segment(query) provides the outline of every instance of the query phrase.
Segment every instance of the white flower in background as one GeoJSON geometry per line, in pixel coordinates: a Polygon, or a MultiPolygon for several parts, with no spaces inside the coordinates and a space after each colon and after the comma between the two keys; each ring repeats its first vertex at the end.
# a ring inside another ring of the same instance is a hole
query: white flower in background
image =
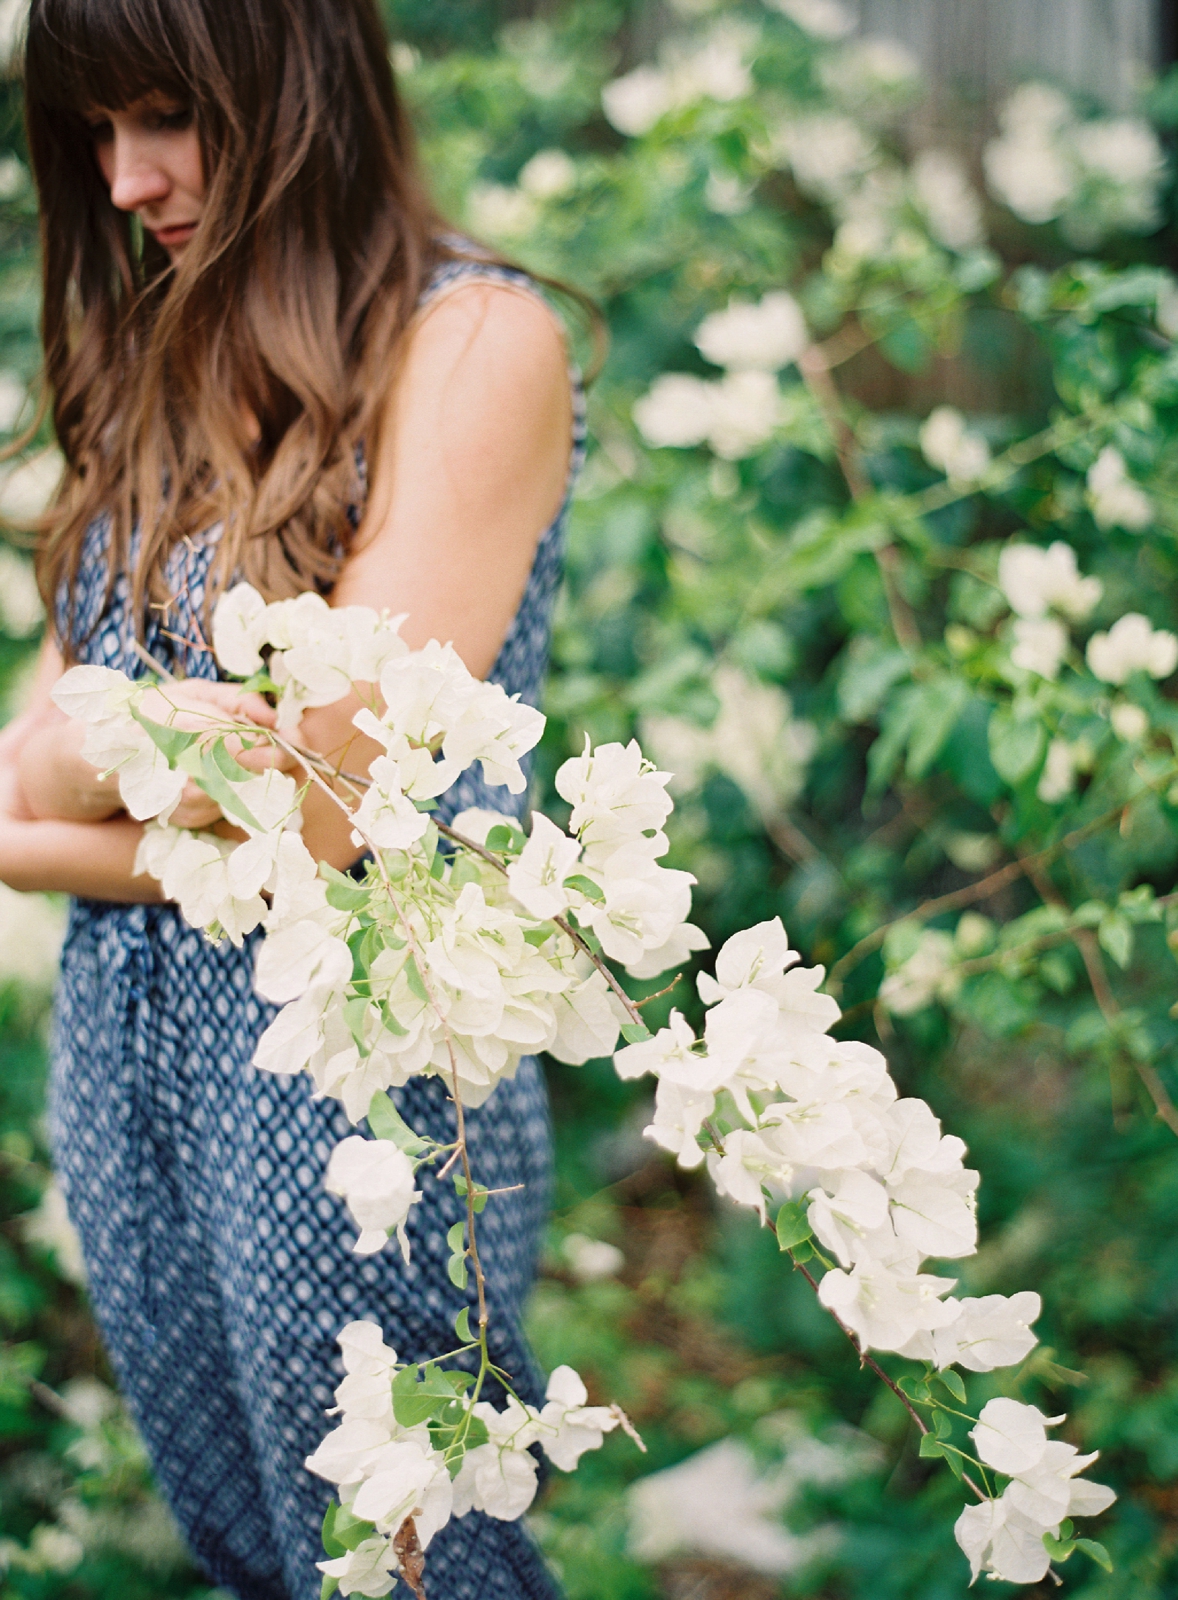
{"type": "Polygon", "coordinates": [[[820,200],[836,202],[847,196],[878,160],[878,149],[873,139],[851,118],[833,113],[817,113],[782,123],[773,135],[773,146],[777,159],[790,168],[799,187],[806,193],[820,200]]]}
{"type": "Polygon", "coordinates": [[[1167,162],[1154,130],[1140,118],[1077,119],[1067,99],[1053,88],[1032,82],[1015,91],[999,114],[1001,135],[987,146],[983,158],[989,185],[998,198],[1025,221],[1038,224],[1060,219],[1070,243],[1086,247],[1100,242],[1108,233],[1120,230],[1150,232],[1160,224],[1160,195],[1167,176],[1167,162]]]}
{"type": "Polygon", "coordinates": [[[1010,658],[1015,666],[1051,680],[1056,679],[1069,647],[1069,635],[1063,624],[1054,618],[1032,618],[1020,617],[1015,620],[1012,631],[1014,640],[1010,658]]]}
{"type": "Polygon", "coordinates": [[[373,1254],[382,1248],[395,1230],[405,1261],[409,1261],[409,1245],[405,1226],[411,1207],[422,1199],[421,1191],[416,1189],[414,1167],[406,1154],[395,1145],[385,1140],[371,1140],[352,1134],[336,1145],[329,1160],[325,1178],[326,1191],[342,1198],[361,1231],[353,1249],[356,1254],[373,1254]]]}
{"type": "Polygon", "coordinates": [[[466,200],[467,215],[473,228],[479,232],[494,237],[520,237],[530,232],[539,219],[535,195],[516,187],[491,183],[482,183],[473,185],[466,200]]]}
{"type": "Polygon", "coordinates": [[[780,418],[781,396],[775,376],[767,371],[732,371],[713,386],[712,411],[708,440],[714,452],[724,460],[738,460],[755,453],[773,434],[780,418]]]}
{"type": "Polygon", "coordinates": [[[999,556],[998,583],[1011,608],[1021,617],[1040,618],[1050,609],[1058,610],[1072,621],[1084,621],[1100,598],[1104,589],[1098,578],[1080,576],[1074,549],[1061,541],[1057,541],[1045,549],[1017,542],[1006,545],[999,556]]]}
{"type": "Polygon", "coordinates": [[[1057,804],[1068,798],[1074,792],[1077,767],[1077,748],[1066,739],[1057,736],[1050,741],[1041,775],[1036,790],[1039,799],[1048,804],[1057,804]]]}
{"type": "Polygon", "coordinates": [[[826,89],[855,115],[873,120],[884,120],[908,100],[919,85],[920,63],[910,50],[895,40],[880,37],[858,39],[819,60],[819,75],[826,89]]]}
{"type": "Polygon", "coordinates": [[[713,364],[732,370],[759,370],[774,372],[794,362],[810,342],[802,311],[793,296],[783,291],[774,291],[755,303],[732,299],[726,310],[709,315],[696,331],[695,342],[702,355],[713,364]]]}
{"type": "Polygon", "coordinates": [[[348,1551],[343,1557],[318,1563],[317,1568],[328,1578],[335,1579],[340,1594],[344,1596],[358,1595],[368,1597],[381,1597],[389,1594],[396,1583],[398,1563],[390,1540],[378,1536],[364,1540],[353,1550],[348,1551]]]}
{"type": "Polygon", "coordinates": [[[740,786],[763,818],[772,819],[787,811],[805,785],[807,769],[817,747],[818,735],[814,724],[793,717],[790,696],[780,687],[755,680],[728,662],[718,667],[711,682],[720,707],[710,730],[674,717],[648,717],[642,724],[643,743],[673,775],[677,791],[697,789],[711,769],[723,772],[740,786]]]}
{"type": "Polygon", "coordinates": [[[942,471],[956,484],[976,481],[990,465],[991,456],[988,444],[980,434],[969,430],[964,416],[954,407],[943,405],[934,409],[922,426],[919,434],[921,451],[928,463],[942,471]]]}
{"type": "Polygon", "coordinates": [[[737,1562],[774,1577],[794,1572],[810,1561],[829,1540],[822,1529],[799,1537],[785,1528],[779,1515],[805,1478],[800,1474],[760,1470],[751,1450],[741,1440],[723,1439],[674,1466],[638,1479],[626,1492],[630,1523],[629,1552],[637,1561],[654,1565],[678,1554],[699,1555],[737,1562]]]}
{"type": "Polygon", "coordinates": [[[894,1015],[909,1015],[925,1008],[935,1000],[951,998],[956,988],[956,979],[953,971],[955,950],[953,937],[943,930],[926,930],[921,933],[917,949],[900,966],[886,976],[879,990],[880,1002],[894,1015]]]}
{"type": "Polygon", "coordinates": [[[16,465],[6,465],[0,478],[0,517],[19,527],[31,525],[43,514],[55,494],[61,479],[64,463],[59,451],[42,450],[35,456],[16,465]]]}
{"type": "Polygon", "coordinates": [[[566,1236],[561,1245],[561,1253],[574,1277],[582,1283],[589,1283],[615,1276],[625,1266],[625,1257],[618,1247],[605,1241],[596,1240],[578,1232],[566,1236]]]}
{"type": "Polygon", "coordinates": [[[59,958],[66,925],[65,906],[42,894],[23,894],[0,883],[0,984],[12,984],[25,991],[48,995],[56,982],[59,958]]]}
{"type": "Polygon", "coordinates": [[[1074,167],[1056,143],[1073,116],[1068,100],[1056,90],[1042,83],[1024,84],[1011,95],[999,112],[1000,137],[987,145],[982,158],[990,190],[1023,220],[1034,223],[1049,222],[1060,215],[1071,199],[1078,181],[1074,167]]]}
{"type": "Polygon", "coordinates": [[[709,210],[718,215],[731,216],[743,214],[751,205],[755,186],[744,182],[734,173],[726,172],[713,168],[709,173],[705,184],[704,201],[709,210]]]}
{"type": "Polygon", "coordinates": [[[1128,477],[1126,464],[1120,452],[1114,446],[1105,446],[1087,474],[1088,500],[1097,524],[1103,528],[1119,527],[1131,531],[1141,531],[1152,523],[1154,516],[1153,504],[1149,496],[1128,477]]]}
{"type": "Polygon", "coordinates": [[[608,121],[621,133],[634,137],[644,135],[670,110],[683,108],[707,97],[725,103],[747,95],[753,83],[746,59],[756,40],[756,31],[730,20],[721,20],[701,39],[688,42],[670,40],[662,47],[659,67],[643,66],[605,85],[602,91],[603,110],[608,121]]]}
{"type": "Polygon", "coordinates": [[[575,188],[577,180],[577,168],[571,157],[564,151],[558,148],[542,150],[533,155],[520,171],[518,178],[519,188],[525,193],[539,200],[558,198],[569,193],[575,188]]]}
{"type": "Polygon", "coordinates": [[[1129,743],[1134,743],[1144,738],[1149,729],[1149,718],[1144,709],[1134,703],[1122,700],[1114,703],[1110,709],[1109,716],[1110,724],[1118,738],[1129,743]]]}
{"type": "Polygon", "coordinates": [[[770,5],[815,37],[827,40],[837,40],[845,37],[854,31],[856,24],[855,13],[840,0],[766,0],[770,5]]]}
{"type": "Polygon", "coordinates": [[[18,1219],[20,1229],[26,1241],[53,1253],[61,1276],[70,1282],[84,1286],[86,1281],[86,1271],[79,1238],[69,1218],[64,1192],[57,1180],[50,1180],[37,1207],[18,1219]]]}
{"type": "Polygon", "coordinates": [[[8,369],[2,369],[0,373],[0,432],[9,433],[14,432],[28,397],[25,384],[16,373],[8,369]]]}
{"type": "Polygon", "coordinates": [[[656,448],[673,447],[685,448],[699,445],[707,439],[711,427],[713,385],[708,381],[686,374],[665,374],[656,379],[646,394],[635,403],[633,410],[635,423],[648,444],[656,448]]]}
{"type": "Polygon", "coordinates": [[[261,648],[267,641],[270,620],[265,600],[252,586],[242,583],[227,591],[219,600],[214,610],[212,626],[214,650],[221,666],[235,677],[248,678],[260,670],[263,664],[261,648]]]}
{"type": "Polygon", "coordinates": [[[673,105],[673,91],[669,76],[658,68],[642,66],[622,77],[607,83],[602,91],[603,110],[608,121],[618,132],[637,138],[649,131],[673,105]]]}
{"type": "Polygon", "coordinates": [[[530,837],[519,857],[508,867],[507,878],[512,894],[531,915],[540,918],[549,918],[562,914],[570,905],[570,892],[564,888],[564,879],[575,873],[582,848],[540,812],[533,813],[530,837]]]}
{"type": "Polygon", "coordinates": [[[969,181],[963,163],[954,155],[944,150],[925,150],[916,157],[910,170],[910,179],[915,200],[925,215],[932,237],[950,250],[963,251],[979,247],[986,242],[981,200],[969,181]]]}
{"type": "Polygon", "coordinates": [[[1095,676],[1108,683],[1122,686],[1133,672],[1142,671],[1159,680],[1169,677],[1178,665],[1178,636],[1167,630],[1154,630],[1146,617],[1138,612],[1124,615],[1108,632],[1094,633],[1087,646],[1087,662],[1095,676]]]}

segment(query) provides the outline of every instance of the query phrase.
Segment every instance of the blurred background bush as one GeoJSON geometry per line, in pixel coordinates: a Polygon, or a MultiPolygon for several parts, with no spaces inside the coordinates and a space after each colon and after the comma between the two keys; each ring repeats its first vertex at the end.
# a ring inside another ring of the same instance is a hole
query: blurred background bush
{"type": "MultiPolygon", "coordinates": [[[[1004,1390],[1071,1416],[1123,1498],[1095,1532],[1116,1556],[1115,1573],[1064,1566],[1064,1590],[1091,1600],[1157,1600],[1178,1594],[1178,1168],[1173,881],[1178,852],[1178,716],[1161,672],[1123,649],[1109,675],[1091,672],[1052,606],[1084,634],[1137,611],[1164,633],[1178,621],[1178,382],[1173,133],[1178,121],[1172,16],[1145,0],[866,0],[859,15],[837,0],[528,3],[524,0],[386,0],[394,53],[440,199],[453,219],[531,268],[586,289],[604,308],[613,344],[591,400],[592,449],[574,510],[538,787],[582,740],[639,736],[678,782],[672,863],[697,875],[697,917],[713,940],[778,913],[806,958],[826,963],[846,1011],[842,1034],[882,1045],[903,1088],[928,1099],[980,1166],[983,1249],[961,1274],[968,1292],[1042,1290],[1041,1346],[1021,1372],[976,1380],[971,1400],[1004,1390]],[[998,572],[1003,546],[1065,539],[1101,589],[1037,598],[998,572]],[[733,298],[761,309],[707,324],[733,298]]],[[[634,1415],[650,1447],[644,1459],[620,1436],[542,1500],[532,1524],[574,1600],[961,1600],[969,1575],[949,1531],[961,1499],[950,1475],[918,1455],[904,1415],[783,1266],[774,1241],[642,1141],[649,1094],[602,1063],[553,1071],[560,1192],[530,1327],[543,1360],[572,1363],[634,1415]]],[[[48,1166],[42,1120],[46,1021],[63,908],[0,891],[0,1598],[206,1595],[158,1501],[87,1314],[81,1267],[48,1166]]],[[[0,174],[0,430],[16,430],[38,367],[35,223],[14,81],[4,81],[0,174]]],[[[26,552],[15,535],[0,546],[0,676],[8,714],[18,707],[42,622],[26,552]]],[[[53,455],[32,455],[0,483],[0,511],[19,522],[53,485],[53,455]]],[[[686,978],[646,1013],[694,1007],[686,978]]],[[[2,0],[0,26],[14,34],[22,7],[2,0]]]]}

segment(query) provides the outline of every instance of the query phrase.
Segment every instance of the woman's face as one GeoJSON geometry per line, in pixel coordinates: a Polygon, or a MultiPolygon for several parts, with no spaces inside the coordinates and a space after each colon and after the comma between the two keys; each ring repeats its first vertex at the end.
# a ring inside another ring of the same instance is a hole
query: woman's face
{"type": "Polygon", "coordinates": [[[175,260],[194,232],[202,212],[206,187],[202,147],[191,110],[153,95],[120,110],[91,107],[85,117],[100,170],[108,186],[114,207],[138,215],[143,225],[175,260]]]}

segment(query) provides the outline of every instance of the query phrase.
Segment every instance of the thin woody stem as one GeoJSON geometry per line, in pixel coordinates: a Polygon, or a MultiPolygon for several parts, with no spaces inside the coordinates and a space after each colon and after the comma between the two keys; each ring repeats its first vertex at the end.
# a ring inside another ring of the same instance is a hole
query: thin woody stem
{"type": "MultiPolygon", "coordinates": [[[[632,1021],[645,1027],[644,1020],[635,1003],[625,991],[603,960],[592,948],[580,933],[563,917],[557,916],[551,919],[573,942],[578,949],[588,956],[623,1005],[632,1021]]],[[[501,860],[489,851],[445,824],[437,823],[438,830],[443,835],[479,856],[506,876],[506,868],[501,860]]]]}
{"type": "MultiPolygon", "coordinates": [[[[931,1431],[909,1398],[873,1357],[863,1350],[855,1334],[829,1307],[824,1307],[847,1337],[859,1358],[861,1364],[871,1370],[896,1396],[921,1434],[926,1435],[931,1431]]],[[[819,1291],[819,1284],[803,1263],[797,1260],[791,1250],[790,1257],[796,1270],[800,1272],[817,1296],[819,1291]]],[[[979,1500],[985,1500],[990,1498],[967,1473],[963,1471],[962,1479],[979,1500]]]]}
{"type": "MultiPolygon", "coordinates": [[[[828,359],[820,346],[811,346],[799,357],[798,364],[804,383],[824,416],[831,433],[839,466],[853,500],[859,502],[874,494],[874,487],[863,468],[853,430],[846,419],[840,396],[831,374],[828,359]]],[[[875,551],[875,557],[882,579],[893,631],[900,646],[911,655],[922,648],[922,640],[912,611],[900,591],[898,583],[898,555],[893,543],[875,551]]]]}
{"type": "MultiPolygon", "coordinates": [[[[425,961],[414,930],[391,883],[379,849],[360,827],[356,827],[371,852],[412,954],[430,1005],[441,1025],[451,1065],[452,1096],[455,1109],[457,1145],[466,1184],[467,1248],[475,1278],[478,1308],[482,1367],[478,1381],[480,1385],[489,1359],[486,1341],[488,1319],[485,1279],[478,1250],[476,1216],[474,1205],[474,1184],[467,1147],[464,1108],[461,1096],[456,1054],[448,1022],[433,991],[425,961]]],[[[352,811],[316,769],[319,763],[311,760],[279,735],[271,731],[270,736],[278,746],[299,760],[313,782],[355,823],[352,811]]]]}
{"type": "Polygon", "coordinates": [[[863,958],[882,945],[890,929],[908,920],[923,920],[949,910],[958,909],[988,898],[1019,878],[1030,874],[1036,867],[1045,866],[1118,820],[1126,809],[1152,790],[1151,786],[1082,827],[1074,830],[1056,843],[1006,864],[984,878],[943,895],[927,900],[912,910],[881,925],[856,943],[831,967],[827,987],[837,992],[843,979],[863,958]]]}

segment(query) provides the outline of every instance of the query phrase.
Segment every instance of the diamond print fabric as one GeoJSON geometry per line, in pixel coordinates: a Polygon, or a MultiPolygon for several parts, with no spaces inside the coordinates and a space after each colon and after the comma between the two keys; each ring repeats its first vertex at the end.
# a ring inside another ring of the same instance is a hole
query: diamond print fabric
{"type": "MultiPolygon", "coordinates": [[[[363,1259],[349,1250],[355,1232],[340,1201],[323,1192],[323,1174],[331,1147],[350,1127],[335,1103],[313,1101],[309,1078],[261,1075],[250,1064],[255,1042],[274,1013],[252,990],[255,940],[214,948],[171,907],[131,907],[77,900],[72,907],[54,1019],[50,1119],[57,1168],[85,1251],[93,1305],[111,1360],[174,1513],[210,1579],[244,1600],[318,1600],[319,1525],[331,1491],[301,1466],[330,1425],[324,1415],[341,1374],[334,1335],[349,1319],[373,1319],[405,1360],[449,1349],[461,1297],[445,1275],[445,1231],[462,1214],[451,1186],[428,1181],[410,1219],[411,1265],[393,1248],[363,1259]]],[[[468,1117],[474,1170],[490,1188],[524,1188],[496,1199],[484,1212],[481,1237],[493,1313],[493,1356],[530,1401],[541,1398],[542,1380],[519,1329],[549,1195],[550,1147],[547,1101],[538,1062],[526,1058],[515,1077],[468,1117]]],[[[522,1527],[473,1514],[443,1529],[430,1547],[427,1571],[430,1600],[552,1600],[557,1591],[522,1527]]],[[[72,628],[80,659],[142,676],[144,669],[130,647],[129,584],[121,574],[107,595],[107,525],[92,527],[73,598],[72,628]]],[[[524,596],[491,677],[533,704],[540,694],[568,500],[540,541],[524,596]]],[[[215,538],[178,546],[168,575],[175,600],[164,631],[157,612],[146,623],[146,646],[154,657],[185,676],[215,676],[215,664],[200,642],[204,587],[215,538]]],[[[396,1095],[409,1124],[442,1140],[453,1139],[452,1110],[439,1080],[417,1080],[396,1095]]],[[[441,803],[443,816],[473,805],[507,811],[523,803],[470,771],[441,803]]],[[[427,298],[468,275],[528,286],[522,275],[481,263],[455,263],[436,274],[427,298]]],[[[575,382],[576,422],[570,485],[584,453],[583,396],[575,382]]],[[[71,611],[62,597],[57,625],[70,626],[71,611]]]]}

